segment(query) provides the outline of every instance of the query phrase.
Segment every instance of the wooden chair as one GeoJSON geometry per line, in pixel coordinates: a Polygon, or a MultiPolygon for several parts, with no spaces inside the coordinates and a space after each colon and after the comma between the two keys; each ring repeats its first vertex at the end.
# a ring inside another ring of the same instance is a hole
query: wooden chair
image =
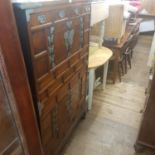
{"type": "Polygon", "coordinates": [[[131,59],[133,56],[134,49],[138,41],[139,31],[135,34],[134,35],[133,37],[130,45],[131,49],[131,59]]]}
{"type": "MultiPolygon", "coordinates": [[[[118,63],[118,71],[117,69],[118,73],[118,77],[120,82],[121,82],[121,75],[122,77],[125,73],[125,56],[123,52],[123,50],[121,50],[120,58],[119,59],[117,63],[118,63]]],[[[111,72],[111,74],[114,67],[115,63],[114,64],[115,59],[113,56],[110,60],[110,63],[109,67],[110,65],[109,72],[111,72]]]]}
{"type": "Polygon", "coordinates": [[[133,35],[131,35],[127,42],[125,44],[123,48],[123,51],[122,51],[124,55],[125,67],[125,73],[127,73],[127,72],[128,64],[131,70],[132,65],[131,67],[131,59],[133,51],[133,46],[131,46],[131,45],[133,41],[133,35]]]}

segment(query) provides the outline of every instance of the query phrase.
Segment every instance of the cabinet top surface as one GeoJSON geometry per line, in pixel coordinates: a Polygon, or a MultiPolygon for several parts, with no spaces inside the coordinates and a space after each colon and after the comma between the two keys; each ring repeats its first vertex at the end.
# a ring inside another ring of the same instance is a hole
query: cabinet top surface
{"type": "Polygon", "coordinates": [[[59,5],[66,4],[70,4],[75,2],[84,3],[90,3],[90,0],[12,0],[12,2],[17,8],[24,9],[31,9],[40,7],[47,6],[55,4],[61,4],[59,5]]]}

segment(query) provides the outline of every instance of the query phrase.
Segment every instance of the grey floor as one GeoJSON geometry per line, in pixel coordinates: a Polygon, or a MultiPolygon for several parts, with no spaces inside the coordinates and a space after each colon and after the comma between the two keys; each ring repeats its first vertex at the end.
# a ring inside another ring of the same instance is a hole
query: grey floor
{"type": "Polygon", "coordinates": [[[108,84],[105,91],[100,90],[96,90],[94,93],[92,110],[88,112],[86,119],[81,121],[75,130],[63,153],[65,155],[151,155],[151,150],[146,150],[142,153],[136,154],[133,146],[136,140],[137,135],[141,120],[142,116],[141,110],[142,111],[144,107],[145,94],[144,94],[148,79],[148,69],[146,65],[151,43],[152,37],[150,36],[140,36],[138,43],[135,49],[134,54],[132,61],[133,66],[123,78],[122,82],[120,84],[119,82],[114,85],[108,84]]]}

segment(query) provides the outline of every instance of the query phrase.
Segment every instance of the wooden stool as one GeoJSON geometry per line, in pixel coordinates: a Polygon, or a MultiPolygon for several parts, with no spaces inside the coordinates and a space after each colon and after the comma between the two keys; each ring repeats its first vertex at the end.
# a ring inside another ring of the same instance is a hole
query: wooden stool
{"type": "Polygon", "coordinates": [[[95,76],[95,72],[96,68],[100,67],[100,66],[104,65],[104,69],[103,82],[103,89],[105,89],[106,81],[107,77],[107,73],[108,69],[109,60],[112,55],[113,54],[111,50],[105,47],[100,47],[98,48],[94,47],[90,47],[89,54],[89,60],[88,64],[89,74],[89,83],[88,100],[88,110],[91,110],[92,104],[93,93],[94,87],[95,76]]]}

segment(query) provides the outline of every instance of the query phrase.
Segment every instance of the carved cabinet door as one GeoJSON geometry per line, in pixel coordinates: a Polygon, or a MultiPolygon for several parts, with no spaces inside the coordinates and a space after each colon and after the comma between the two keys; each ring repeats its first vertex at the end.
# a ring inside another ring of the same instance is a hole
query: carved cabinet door
{"type": "Polygon", "coordinates": [[[11,154],[12,155],[24,155],[24,154],[20,140],[19,134],[17,129],[16,125],[12,111],[10,107],[10,103],[8,98],[8,94],[6,93],[6,89],[5,89],[3,80],[1,70],[0,72],[0,154],[3,155],[7,155],[11,154]]]}

